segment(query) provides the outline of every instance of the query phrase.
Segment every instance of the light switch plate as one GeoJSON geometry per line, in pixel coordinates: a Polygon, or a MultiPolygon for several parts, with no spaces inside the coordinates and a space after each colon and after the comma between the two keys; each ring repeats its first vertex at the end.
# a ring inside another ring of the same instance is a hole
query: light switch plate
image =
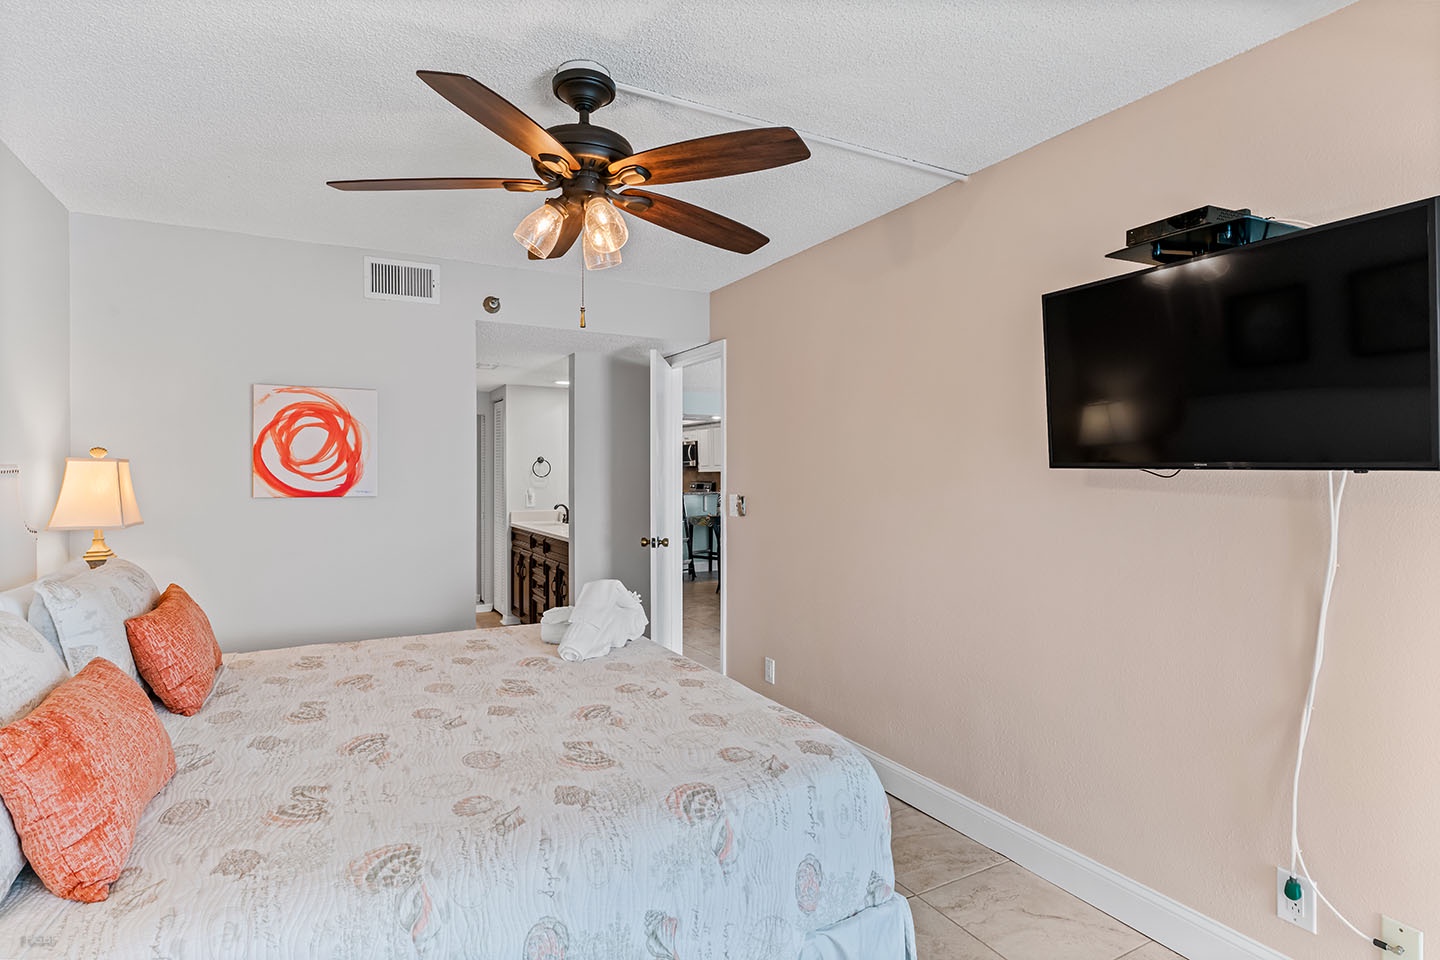
{"type": "Polygon", "coordinates": [[[1397,955],[1406,960],[1423,960],[1423,932],[1415,929],[1407,924],[1403,924],[1387,916],[1382,915],[1381,930],[1381,939],[1393,947],[1402,947],[1405,952],[1397,955]]]}

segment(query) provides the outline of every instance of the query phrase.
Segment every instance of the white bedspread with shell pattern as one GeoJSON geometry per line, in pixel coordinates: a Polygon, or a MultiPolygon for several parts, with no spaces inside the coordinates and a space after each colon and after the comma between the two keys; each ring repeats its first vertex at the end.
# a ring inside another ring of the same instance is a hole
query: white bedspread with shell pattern
{"type": "MultiPolygon", "coordinates": [[[[30,958],[513,958],[517,960],[764,960],[797,958],[810,935],[871,907],[896,912],[887,801],[869,764],[838,734],[684,658],[642,640],[601,659],[570,665],[539,641],[536,626],[230,654],[207,706],[192,718],[161,713],[175,745],[178,773],[146,810],[127,867],[106,902],[90,905],[61,902],[26,871],[0,906],[0,956],[30,958]]],[[[898,942],[889,956],[905,958],[912,946],[898,942]]]]}

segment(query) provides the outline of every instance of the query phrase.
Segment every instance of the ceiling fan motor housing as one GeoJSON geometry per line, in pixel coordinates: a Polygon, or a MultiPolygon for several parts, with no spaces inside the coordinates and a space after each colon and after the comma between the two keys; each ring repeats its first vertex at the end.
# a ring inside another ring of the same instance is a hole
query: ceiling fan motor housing
{"type": "MultiPolygon", "coordinates": [[[[591,60],[571,60],[560,65],[552,80],[552,89],[556,97],[580,113],[579,122],[552,126],[546,130],[568,149],[582,167],[564,180],[564,195],[582,200],[589,195],[604,194],[609,176],[607,168],[612,162],[633,155],[633,146],[618,132],[589,123],[589,113],[613,102],[616,91],[615,83],[603,65],[591,60]]],[[[537,162],[536,169],[544,177],[546,173],[537,162]]]]}

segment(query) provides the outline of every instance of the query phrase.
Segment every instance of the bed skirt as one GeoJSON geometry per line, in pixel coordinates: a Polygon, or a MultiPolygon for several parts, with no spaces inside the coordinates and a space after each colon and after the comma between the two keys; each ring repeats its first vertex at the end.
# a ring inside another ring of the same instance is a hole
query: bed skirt
{"type": "Polygon", "coordinates": [[[913,919],[908,900],[897,893],[889,900],[864,910],[841,921],[811,933],[803,945],[798,960],[917,960],[913,919]]]}

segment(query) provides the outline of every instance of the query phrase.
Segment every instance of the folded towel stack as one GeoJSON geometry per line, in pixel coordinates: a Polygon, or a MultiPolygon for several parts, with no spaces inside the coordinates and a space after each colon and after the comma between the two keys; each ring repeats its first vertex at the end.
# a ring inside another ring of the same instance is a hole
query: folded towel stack
{"type": "Polygon", "coordinates": [[[573,609],[571,605],[551,609],[544,612],[541,619],[541,637],[544,642],[550,644],[559,644],[562,640],[569,625],[573,609]]]}
{"type": "Polygon", "coordinates": [[[581,590],[578,600],[570,612],[569,624],[560,643],[559,656],[568,661],[578,661],[602,656],[641,636],[648,622],[639,595],[628,590],[621,581],[612,579],[587,582],[581,590]]]}

